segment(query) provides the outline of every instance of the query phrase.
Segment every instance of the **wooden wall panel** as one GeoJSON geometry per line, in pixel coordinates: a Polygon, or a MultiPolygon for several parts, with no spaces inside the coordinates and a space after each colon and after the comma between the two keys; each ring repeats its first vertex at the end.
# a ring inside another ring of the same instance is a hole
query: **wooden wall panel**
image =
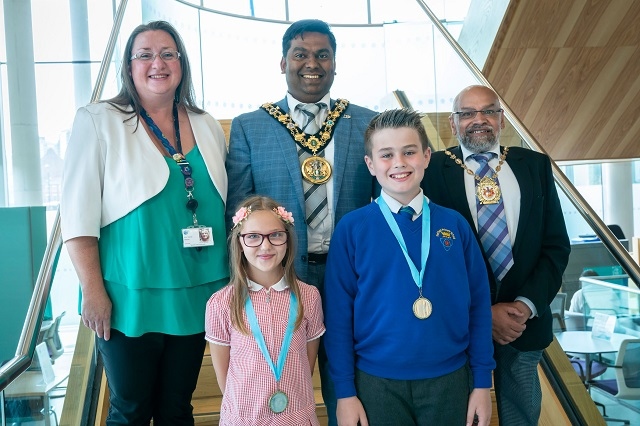
{"type": "Polygon", "coordinates": [[[501,26],[483,70],[487,78],[536,139],[555,160],[638,158],[640,154],[640,31],[640,0],[545,0],[533,1],[511,0],[501,26]]]}

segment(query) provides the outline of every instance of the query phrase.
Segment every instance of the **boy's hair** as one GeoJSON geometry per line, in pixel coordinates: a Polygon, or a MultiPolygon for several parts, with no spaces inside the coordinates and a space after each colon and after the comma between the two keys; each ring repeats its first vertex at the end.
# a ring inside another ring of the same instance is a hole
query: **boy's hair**
{"type": "Polygon", "coordinates": [[[399,128],[410,128],[416,130],[420,139],[423,152],[429,147],[429,140],[427,135],[419,113],[409,108],[402,108],[385,111],[373,117],[368,126],[364,134],[365,140],[365,153],[368,157],[372,157],[372,151],[373,147],[372,138],[374,133],[380,130],[390,128],[394,129],[399,128]]]}
{"type": "MultiPolygon", "coordinates": [[[[233,292],[230,303],[231,323],[236,329],[249,336],[250,332],[246,327],[243,320],[243,314],[248,294],[248,287],[247,260],[241,248],[240,236],[244,223],[233,228],[228,238],[231,279],[229,285],[233,286],[233,292]]],[[[270,211],[281,220],[288,235],[286,252],[282,262],[284,270],[284,279],[296,297],[298,302],[297,318],[295,324],[295,330],[299,327],[302,321],[304,314],[303,304],[301,300],[300,289],[294,267],[294,262],[296,254],[296,239],[292,223],[286,222],[272,210],[281,206],[271,198],[262,196],[251,196],[237,206],[237,210],[244,208],[250,209],[249,215],[257,211],[270,211]]]]}
{"type": "Polygon", "coordinates": [[[327,35],[331,47],[333,50],[334,58],[336,53],[336,39],[329,26],[326,22],[315,19],[306,19],[304,20],[296,21],[287,29],[283,36],[282,45],[283,56],[285,59],[291,46],[291,41],[299,36],[303,37],[303,33],[308,32],[314,32],[327,35]]]}

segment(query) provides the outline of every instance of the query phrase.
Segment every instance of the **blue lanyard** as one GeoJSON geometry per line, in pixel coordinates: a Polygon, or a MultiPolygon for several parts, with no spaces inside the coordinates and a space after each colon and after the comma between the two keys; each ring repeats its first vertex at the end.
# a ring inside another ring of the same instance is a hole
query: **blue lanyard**
{"type": "Polygon", "coordinates": [[[152,131],[172,157],[179,167],[184,178],[185,190],[187,193],[187,199],[186,208],[192,212],[194,226],[198,226],[196,211],[199,202],[193,197],[192,193],[194,189],[194,180],[192,176],[192,168],[182,153],[182,149],[180,137],[179,121],[177,103],[173,104],[173,113],[174,127],[176,139],[177,151],[170,143],[161,130],[155,123],[145,110],[141,108],[140,113],[147,124],[152,131]]]}
{"type": "Polygon", "coordinates": [[[410,269],[413,278],[422,296],[422,286],[426,268],[426,264],[430,249],[430,240],[429,236],[430,226],[430,209],[426,197],[423,197],[421,251],[421,269],[419,272],[411,259],[408,253],[407,247],[401,232],[397,223],[392,215],[391,211],[384,199],[380,196],[376,200],[384,217],[400,246],[410,269]]]}
{"type": "Polygon", "coordinates": [[[290,305],[288,323],[283,340],[276,366],[269,353],[254,310],[249,295],[245,304],[245,308],[252,333],[256,341],[258,346],[271,370],[275,378],[276,382],[279,382],[284,366],[290,345],[293,335],[294,327],[297,314],[297,300],[293,292],[290,289],[290,305]]]}
{"type": "Polygon", "coordinates": [[[177,104],[174,102],[173,109],[173,116],[174,126],[176,141],[177,151],[173,147],[157,125],[155,123],[148,114],[144,108],[141,108],[140,112],[145,121],[149,127],[158,138],[169,153],[173,157],[176,153],[182,154],[182,148],[181,144],[178,114],[177,104]]]}

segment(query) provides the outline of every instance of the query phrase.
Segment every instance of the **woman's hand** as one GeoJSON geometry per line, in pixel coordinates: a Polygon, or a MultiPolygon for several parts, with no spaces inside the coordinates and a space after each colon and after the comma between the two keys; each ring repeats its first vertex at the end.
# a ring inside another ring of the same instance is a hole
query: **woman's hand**
{"type": "Polygon", "coordinates": [[[94,285],[90,290],[83,290],[82,297],[81,313],[83,324],[87,327],[96,332],[97,336],[106,340],[110,340],[110,324],[112,308],[112,303],[103,286],[94,285]]]}
{"type": "Polygon", "coordinates": [[[94,331],[101,338],[110,339],[112,303],[105,289],[101,271],[97,238],[87,236],[74,238],[66,241],[67,250],[79,278],[82,291],[82,301],[81,312],[83,324],[94,331]]]}

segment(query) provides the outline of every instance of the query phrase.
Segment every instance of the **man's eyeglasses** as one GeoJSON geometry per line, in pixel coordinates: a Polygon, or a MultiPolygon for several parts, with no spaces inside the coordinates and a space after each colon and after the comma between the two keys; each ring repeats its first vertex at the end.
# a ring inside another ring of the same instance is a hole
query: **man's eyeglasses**
{"type": "Polygon", "coordinates": [[[479,110],[462,111],[452,112],[456,115],[461,119],[472,119],[476,117],[477,113],[481,113],[486,117],[494,117],[499,113],[503,112],[503,109],[492,110],[493,109],[479,110]]]}
{"type": "Polygon", "coordinates": [[[156,57],[160,57],[164,62],[172,62],[178,60],[181,56],[179,52],[171,50],[167,50],[159,53],[154,53],[150,51],[141,51],[131,56],[130,60],[136,59],[145,62],[151,62],[155,61],[156,57]]]}
{"type": "Polygon", "coordinates": [[[250,247],[256,247],[261,246],[266,236],[271,245],[278,246],[282,245],[286,243],[288,239],[288,233],[285,231],[276,231],[268,234],[252,233],[238,234],[243,240],[245,246],[250,247]]]}

